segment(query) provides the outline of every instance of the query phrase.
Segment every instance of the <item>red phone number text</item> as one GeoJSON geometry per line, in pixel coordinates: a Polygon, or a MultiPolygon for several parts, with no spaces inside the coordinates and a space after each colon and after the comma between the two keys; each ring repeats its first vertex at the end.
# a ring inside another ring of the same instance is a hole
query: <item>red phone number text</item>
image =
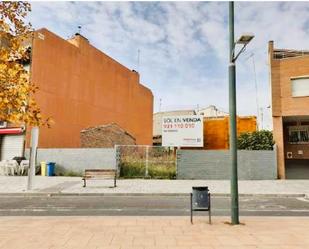
{"type": "Polygon", "coordinates": [[[184,123],[186,124],[180,123],[182,124],[164,124],[163,127],[165,129],[174,129],[189,128],[194,128],[195,126],[195,124],[193,123],[184,123]]]}

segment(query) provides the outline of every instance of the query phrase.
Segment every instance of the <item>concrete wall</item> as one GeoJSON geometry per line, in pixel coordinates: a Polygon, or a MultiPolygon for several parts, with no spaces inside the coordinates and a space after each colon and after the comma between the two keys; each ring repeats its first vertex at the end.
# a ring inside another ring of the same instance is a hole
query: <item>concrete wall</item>
{"type": "MultiPolygon", "coordinates": [[[[152,144],[152,130],[153,96],[151,91],[140,83],[139,74],[122,65],[90,44],[88,40],[79,35],[69,40],[65,40],[46,29],[40,29],[35,34],[33,45],[33,54],[31,71],[32,81],[39,89],[35,96],[43,115],[53,119],[54,123],[51,128],[41,127],[39,148],[73,148],[80,147],[80,131],[88,127],[116,123],[135,137],[138,144],[152,144]]],[[[28,133],[27,142],[28,147],[30,138],[28,133]]]]}
{"type": "MultiPolygon", "coordinates": [[[[177,179],[206,179],[213,180],[230,179],[230,156],[228,150],[177,150],[177,179]]],[[[277,168],[276,151],[247,151],[243,150],[238,152],[238,179],[245,180],[260,180],[277,179],[277,168]]]]}
{"type": "MultiPolygon", "coordinates": [[[[78,173],[83,172],[85,168],[96,169],[116,169],[116,157],[114,148],[74,148],[72,149],[38,149],[37,154],[37,159],[38,165],[41,161],[50,162],[56,162],[56,173],[67,171],[72,171],[78,173]]],[[[29,149],[26,149],[25,154],[26,158],[29,158],[29,149]]]]}

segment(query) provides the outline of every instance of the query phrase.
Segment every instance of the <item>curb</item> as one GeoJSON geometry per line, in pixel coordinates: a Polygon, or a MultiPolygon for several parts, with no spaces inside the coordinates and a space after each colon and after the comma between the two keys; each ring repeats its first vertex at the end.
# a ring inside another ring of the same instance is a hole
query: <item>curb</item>
{"type": "MultiPolygon", "coordinates": [[[[0,193],[0,197],[42,197],[66,197],[64,196],[71,197],[96,197],[94,196],[117,197],[127,196],[136,197],[144,197],[151,196],[166,197],[170,196],[179,197],[184,197],[189,196],[190,193],[73,193],[51,192],[27,192],[21,193],[0,193]]],[[[309,194],[239,194],[239,197],[254,197],[283,198],[289,198],[298,197],[309,198],[309,194]]],[[[212,193],[212,197],[218,197],[229,198],[231,194],[225,193],[212,193]]]]}

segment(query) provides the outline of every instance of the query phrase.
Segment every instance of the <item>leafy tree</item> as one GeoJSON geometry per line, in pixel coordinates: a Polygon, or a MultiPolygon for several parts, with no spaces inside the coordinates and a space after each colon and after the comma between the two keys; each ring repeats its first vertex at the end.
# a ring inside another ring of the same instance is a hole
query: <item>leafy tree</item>
{"type": "Polygon", "coordinates": [[[273,140],[273,135],[271,131],[263,130],[259,131],[245,133],[242,133],[238,138],[238,149],[245,150],[273,150],[274,141],[273,140]]]}
{"type": "Polygon", "coordinates": [[[18,124],[25,124],[33,126],[38,126],[48,124],[49,120],[43,120],[40,109],[37,104],[33,96],[37,89],[35,85],[30,82],[30,74],[24,67],[24,62],[29,62],[30,58],[29,46],[24,46],[32,39],[33,31],[30,23],[25,23],[25,18],[28,12],[31,11],[31,7],[29,3],[20,1],[16,2],[7,2],[1,1],[0,4],[0,120],[18,124]]]}

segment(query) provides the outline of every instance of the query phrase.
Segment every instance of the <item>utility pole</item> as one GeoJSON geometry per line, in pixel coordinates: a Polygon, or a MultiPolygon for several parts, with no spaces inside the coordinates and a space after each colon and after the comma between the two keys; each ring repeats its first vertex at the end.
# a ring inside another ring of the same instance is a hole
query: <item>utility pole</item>
{"type": "Polygon", "coordinates": [[[137,59],[137,71],[140,75],[140,49],[138,49],[137,54],[138,52],[137,59]]]}
{"type": "Polygon", "coordinates": [[[236,70],[234,54],[235,47],[234,32],[234,2],[229,2],[229,49],[230,53],[229,68],[229,110],[230,120],[229,124],[230,134],[230,143],[231,167],[231,224],[239,224],[239,211],[238,188],[238,184],[237,161],[237,134],[236,111],[236,70]]]}
{"type": "MultiPolygon", "coordinates": [[[[261,119],[260,118],[259,105],[258,90],[257,78],[256,73],[255,61],[254,57],[254,53],[252,53],[250,57],[252,58],[253,67],[254,73],[255,89],[256,93],[256,100],[257,116],[257,120],[261,119]]],[[[260,127],[263,127],[263,125],[261,121],[260,127]]]]}
{"type": "Polygon", "coordinates": [[[265,129],[264,128],[264,117],[263,116],[264,112],[264,108],[262,106],[260,109],[261,123],[261,130],[265,129]]]}

